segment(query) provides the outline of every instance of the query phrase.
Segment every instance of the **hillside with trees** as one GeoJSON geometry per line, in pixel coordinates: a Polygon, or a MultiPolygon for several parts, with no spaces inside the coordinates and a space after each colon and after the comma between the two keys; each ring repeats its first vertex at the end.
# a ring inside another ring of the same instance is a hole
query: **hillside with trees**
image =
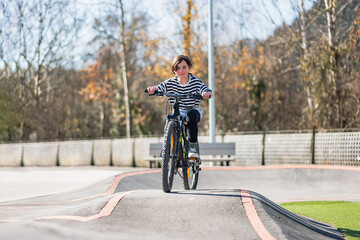
{"type": "MultiPolygon", "coordinates": [[[[172,77],[170,65],[173,56],[184,53],[190,56],[194,63],[193,73],[207,84],[207,41],[206,0],[167,0],[169,32],[157,29],[157,20],[139,8],[132,8],[123,1],[109,1],[104,5],[98,5],[104,10],[102,14],[91,18],[93,37],[87,42],[79,43],[79,35],[90,17],[79,14],[79,8],[87,8],[73,1],[60,0],[33,2],[16,0],[3,2],[0,7],[0,141],[16,141],[93,138],[132,137],[162,134],[164,125],[165,99],[150,98],[142,91],[147,87],[172,77]],[[88,46],[89,51],[81,56],[82,65],[78,63],[79,56],[74,53],[80,44],[88,46]]],[[[297,16],[291,24],[284,23],[276,28],[272,35],[264,39],[242,38],[236,34],[244,25],[245,13],[238,10],[224,1],[215,1],[214,20],[215,24],[214,51],[216,98],[216,119],[217,135],[245,131],[360,128],[360,2],[353,0],[319,0],[314,2],[311,8],[306,10],[302,0],[290,1],[297,16]],[[230,23],[226,16],[233,16],[230,23]]],[[[207,102],[202,102],[204,117],[200,129],[205,135],[208,130],[207,102]]],[[[254,14],[257,8],[251,8],[246,14],[254,14]]],[[[274,17],[269,11],[269,21],[274,17]]]]}

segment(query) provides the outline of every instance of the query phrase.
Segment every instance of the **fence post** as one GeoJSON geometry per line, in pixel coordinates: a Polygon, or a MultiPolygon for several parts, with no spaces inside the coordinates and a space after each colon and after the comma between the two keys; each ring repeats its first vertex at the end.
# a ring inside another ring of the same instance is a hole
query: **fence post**
{"type": "Polygon", "coordinates": [[[314,125],[312,132],[311,148],[311,164],[315,164],[315,138],[316,132],[316,128],[314,125]]]}
{"type": "Polygon", "coordinates": [[[262,144],[262,165],[265,165],[265,142],[266,132],[264,129],[263,133],[262,144]]]}

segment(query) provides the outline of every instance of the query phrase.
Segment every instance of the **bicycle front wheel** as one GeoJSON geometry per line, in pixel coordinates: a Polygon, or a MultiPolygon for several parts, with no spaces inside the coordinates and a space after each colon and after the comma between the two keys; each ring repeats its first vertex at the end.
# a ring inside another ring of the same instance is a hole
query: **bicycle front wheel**
{"type": "Polygon", "coordinates": [[[177,143],[176,144],[177,134],[175,128],[175,124],[173,121],[169,121],[166,126],[165,130],[163,146],[162,163],[162,185],[163,191],[167,193],[171,191],[173,183],[175,170],[175,165],[176,155],[177,155],[175,151],[176,147],[175,147],[177,143]]]}

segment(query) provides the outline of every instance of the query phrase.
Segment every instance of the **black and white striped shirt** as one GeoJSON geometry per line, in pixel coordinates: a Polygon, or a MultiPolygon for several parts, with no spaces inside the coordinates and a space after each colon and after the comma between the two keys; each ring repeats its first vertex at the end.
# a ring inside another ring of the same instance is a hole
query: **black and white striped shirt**
{"type": "MultiPolygon", "coordinates": [[[[191,74],[189,74],[189,81],[186,85],[182,85],[176,76],[165,81],[156,86],[159,91],[170,93],[177,94],[199,93],[201,94],[204,92],[212,92],[199,78],[191,74]]],[[[180,99],[179,106],[180,110],[188,110],[195,107],[200,105],[200,100],[194,99],[180,99]]],[[[170,99],[171,104],[174,104],[175,100],[170,98],[169,101],[170,99]]]]}

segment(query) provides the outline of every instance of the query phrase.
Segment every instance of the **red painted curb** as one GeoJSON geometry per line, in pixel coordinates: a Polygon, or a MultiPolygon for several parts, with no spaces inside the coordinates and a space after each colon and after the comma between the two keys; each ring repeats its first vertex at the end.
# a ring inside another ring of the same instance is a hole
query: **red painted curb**
{"type": "Polygon", "coordinates": [[[125,192],[117,195],[110,199],[107,203],[101,210],[98,214],[91,215],[86,217],[73,215],[66,215],[50,216],[34,218],[34,220],[67,220],[85,222],[91,221],[97,219],[111,215],[112,211],[113,211],[120,200],[126,196],[134,192],[135,191],[128,191],[130,192],[125,192]]]}
{"type": "Polygon", "coordinates": [[[275,240],[275,239],[267,230],[263,224],[263,223],[258,215],[258,214],[254,205],[249,191],[245,190],[241,190],[241,197],[244,208],[247,216],[251,224],[256,232],[262,240],[275,240]]]}
{"type": "MultiPolygon", "coordinates": [[[[128,191],[130,192],[125,192],[117,195],[110,199],[101,210],[98,214],[92,215],[87,217],[79,216],[68,215],[50,216],[32,218],[32,220],[52,220],[56,219],[77,221],[86,222],[100,218],[110,215],[120,200],[126,196],[134,192],[135,191],[128,191]]],[[[115,191],[121,180],[127,177],[132,176],[160,172],[160,170],[148,170],[146,171],[130,172],[122,174],[116,176],[106,192],[99,194],[81,198],[65,201],[54,202],[42,203],[38,205],[52,204],[56,204],[70,202],[74,202],[93,198],[98,197],[108,196],[114,194],[115,191]]],[[[30,219],[12,220],[0,219],[0,223],[19,222],[17,221],[28,220],[30,219]]]]}

